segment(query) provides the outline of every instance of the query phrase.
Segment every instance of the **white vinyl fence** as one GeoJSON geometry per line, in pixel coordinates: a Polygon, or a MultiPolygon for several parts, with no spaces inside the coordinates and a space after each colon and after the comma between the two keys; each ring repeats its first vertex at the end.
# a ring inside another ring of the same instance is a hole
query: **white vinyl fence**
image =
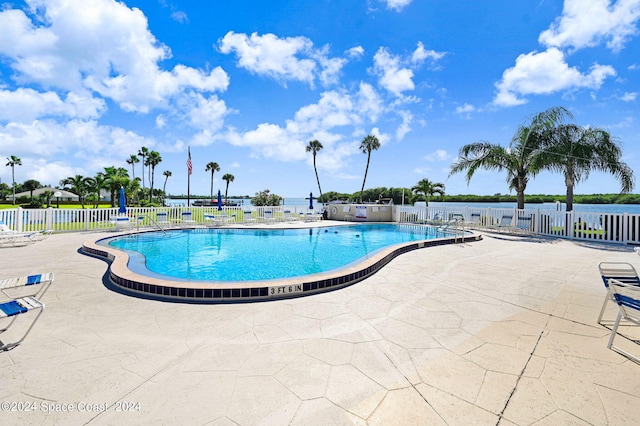
{"type": "Polygon", "coordinates": [[[445,221],[456,216],[462,215],[466,223],[475,228],[484,229],[513,231],[582,240],[620,243],[625,244],[640,244],[640,215],[624,213],[569,212],[538,209],[493,208],[468,207],[464,206],[456,207],[429,207],[397,206],[395,220],[399,222],[420,223],[427,223],[437,218],[445,221]],[[506,227],[502,226],[503,218],[512,217],[510,225],[506,227]],[[523,223],[527,223],[526,230],[518,226],[523,223]]]}
{"type": "MultiPolygon", "coordinates": [[[[640,244],[640,215],[631,214],[572,212],[532,209],[461,207],[430,207],[394,206],[394,222],[409,223],[426,223],[437,218],[445,220],[462,216],[466,224],[479,229],[492,229],[509,230],[571,239],[629,244],[640,244]],[[508,227],[498,227],[506,216],[513,219],[508,227]],[[517,226],[526,221],[528,229],[522,229],[517,226]]],[[[217,206],[167,207],[128,207],[126,215],[132,227],[156,227],[160,220],[178,224],[184,220],[186,212],[191,212],[190,223],[209,224],[211,219],[224,218],[224,223],[231,224],[262,222],[269,223],[316,220],[321,217],[323,207],[319,204],[314,211],[305,208],[284,206],[266,207],[225,207],[220,211],[217,206]]],[[[0,210],[0,222],[17,231],[26,232],[49,230],[60,232],[114,230],[117,226],[118,208],[100,209],[28,209],[16,208],[0,210]]]]}

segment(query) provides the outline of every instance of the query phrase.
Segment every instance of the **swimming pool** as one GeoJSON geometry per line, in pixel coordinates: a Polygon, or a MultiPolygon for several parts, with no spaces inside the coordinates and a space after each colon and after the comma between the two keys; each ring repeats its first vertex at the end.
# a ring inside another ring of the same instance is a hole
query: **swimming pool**
{"type": "Polygon", "coordinates": [[[138,273],[155,277],[183,280],[230,281],[271,280],[326,272],[347,266],[351,263],[368,257],[380,249],[400,243],[446,237],[452,235],[432,227],[422,227],[387,224],[357,224],[357,225],[302,229],[236,229],[222,228],[173,231],[168,234],[158,233],[135,234],[109,240],[103,243],[130,253],[129,268],[138,273]]]}
{"type": "Polygon", "coordinates": [[[359,224],[333,227],[315,227],[300,229],[241,229],[237,228],[187,229],[159,232],[145,232],[104,239],[83,245],[83,252],[111,260],[110,281],[117,286],[137,293],[158,295],[169,299],[207,301],[261,300],[274,297],[285,297],[330,290],[355,283],[374,273],[399,254],[422,247],[479,239],[471,233],[454,235],[433,227],[418,225],[379,224],[359,224]]]}

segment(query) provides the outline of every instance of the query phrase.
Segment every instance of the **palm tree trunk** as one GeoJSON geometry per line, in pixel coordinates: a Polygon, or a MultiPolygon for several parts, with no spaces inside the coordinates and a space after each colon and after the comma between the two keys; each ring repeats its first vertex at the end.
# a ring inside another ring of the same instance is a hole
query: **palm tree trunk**
{"type": "Polygon", "coordinates": [[[368,155],[366,167],[364,177],[360,195],[360,203],[364,202],[363,201],[362,198],[366,180],[368,172],[368,169],[370,161],[370,157],[371,151],[368,151],[368,155]]]}
{"type": "Polygon", "coordinates": [[[228,189],[230,181],[227,181],[225,193],[225,200],[229,201],[228,200],[228,189]]]}
{"type": "Polygon", "coordinates": [[[524,190],[518,189],[517,192],[517,209],[524,209],[525,199],[525,197],[524,190]]]}
{"type": "Polygon", "coordinates": [[[12,180],[13,192],[13,196],[12,201],[13,199],[13,205],[15,205],[15,179],[14,170],[15,166],[13,164],[12,167],[12,180]]]}
{"type": "Polygon", "coordinates": [[[314,151],[314,157],[313,155],[314,163],[314,169],[317,181],[318,187],[319,187],[320,197],[322,197],[322,192],[321,188],[318,174],[316,164],[316,155],[314,151]]]}
{"type": "Polygon", "coordinates": [[[213,183],[214,171],[212,170],[211,176],[210,193],[210,197],[213,201],[213,183]]]}

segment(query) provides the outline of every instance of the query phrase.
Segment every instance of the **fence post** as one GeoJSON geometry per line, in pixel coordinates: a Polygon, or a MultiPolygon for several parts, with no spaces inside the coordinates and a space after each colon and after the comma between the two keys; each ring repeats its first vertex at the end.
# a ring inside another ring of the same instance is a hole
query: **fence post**
{"type": "Polygon", "coordinates": [[[622,233],[623,235],[621,241],[622,243],[627,244],[628,238],[628,229],[629,231],[628,220],[629,220],[628,213],[624,212],[622,218],[623,221],[622,226],[622,233]]]}
{"type": "Polygon", "coordinates": [[[54,219],[53,221],[54,212],[52,207],[50,207],[46,209],[45,214],[45,230],[51,230],[53,229],[53,225],[54,219]]]}
{"type": "Polygon", "coordinates": [[[23,211],[22,207],[17,207],[15,221],[15,230],[19,232],[23,232],[23,211]]]}

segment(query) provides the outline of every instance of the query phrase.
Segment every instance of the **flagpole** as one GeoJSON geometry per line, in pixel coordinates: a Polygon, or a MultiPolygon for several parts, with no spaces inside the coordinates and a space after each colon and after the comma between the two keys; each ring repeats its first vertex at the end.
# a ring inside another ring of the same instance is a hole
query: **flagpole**
{"type": "Polygon", "coordinates": [[[190,147],[188,147],[188,158],[187,162],[188,176],[187,198],[187,207],[191,206],[190,205],[190,177],[192,173],[192,165],[190,151],[190,147]]]}

